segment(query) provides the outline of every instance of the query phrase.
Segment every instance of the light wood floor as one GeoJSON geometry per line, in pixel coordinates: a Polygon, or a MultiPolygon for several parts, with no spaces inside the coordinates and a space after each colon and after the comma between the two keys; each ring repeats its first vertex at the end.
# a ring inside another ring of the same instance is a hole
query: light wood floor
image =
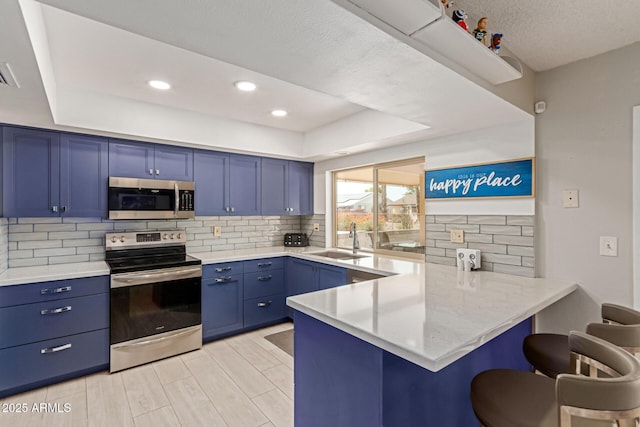
{"type": "Polygon", "coordinates": [[[0,408],[15,408],[17,403],[28,408],[26,413],[12,413],[0,412],[0,426],[44,426],[48,427],[67,426],[147,426],[151,427],[174,426],[188,427],[193,426],[293,426],[293,358],[266,340],[263,336],[293,328],[293,323],[285,323],[205,344],[200,350],[113,374],[103,372],[57,384],[6,398],[0,401],[0,408]],[[34,402],[38,407],[44,403],[57,403],[61,411],[70,404],[70,411],[58,413],[33,412],[34,402]]]}

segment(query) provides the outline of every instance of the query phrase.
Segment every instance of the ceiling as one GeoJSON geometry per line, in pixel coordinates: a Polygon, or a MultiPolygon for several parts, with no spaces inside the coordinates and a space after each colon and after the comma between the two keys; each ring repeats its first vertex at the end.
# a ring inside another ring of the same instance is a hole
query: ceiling
{"type": "MultiPolygon", "coordinates": [[[[3,24],[0,29],[0,62],[9,62],[21,88],[0,88],[0,121],[21,124],[177,143],[317,161],[341,153],[363,151],[527,119],[529,115],[486,89],[377,28],[329,0],[271,0],[265,3],[249,0],[190,2],[188,8],[182,0],[111,0],[9,0],[3,10],[3,24]],[[144,83],[154,77],[172,82],[172,89],[163,93],[152,90],[144,83]],[[252,93],[238,93],[232,82],[245,79],[254,81],[259,89],[252,93]],[[281,107],[291,112],[287,118],[273,118],[268,111],[281,107]]],[[[540,61],[567,44],[575,48],[581,42],[591,46],[590,53],[638,40],[637,35],[610,36],[607,44],[576,30],[570,38],[559,41],[541,33],[527,43],[525,32],[500,21],[499,16],[512,16],[514,9],[528,17],[526,29],[533,21],[546,26],[546,15],[525,9],[544,2],[512,1],[490,1],[475,0],[472,7],[490,15],[490,27],[499,26],[505,34],[505,44],[532,67],[549,67],[540,61]]],[[[596,8],[592,6],[575,15],[586,23],[596,8]]],[[[633,1],[616,0],[625,14],[633,1]]],[[[582,0],[580,4],[596,4],[594,0],[582,0]]],[[[570,27],[580,24],[573,18],[570,27]]],[[[605,10],[606,17],[615,13],[605,10]]]]}

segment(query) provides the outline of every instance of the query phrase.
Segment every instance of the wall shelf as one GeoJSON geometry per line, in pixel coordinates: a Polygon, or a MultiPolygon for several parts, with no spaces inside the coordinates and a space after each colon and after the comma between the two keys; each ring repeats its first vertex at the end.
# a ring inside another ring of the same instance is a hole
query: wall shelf
{"type": "Polygon", "coordinates": [[[440,0],[397,0],[392,3],[384,0],[347,0],[367,12],[369,16],[381,21],[407,36],[422,44],[470,72],[490,83],[495,85],[522,78],[522,67],[516,59],[511,57],[502,57],[489,49],[464,30],[446,15],[440,0]]]}

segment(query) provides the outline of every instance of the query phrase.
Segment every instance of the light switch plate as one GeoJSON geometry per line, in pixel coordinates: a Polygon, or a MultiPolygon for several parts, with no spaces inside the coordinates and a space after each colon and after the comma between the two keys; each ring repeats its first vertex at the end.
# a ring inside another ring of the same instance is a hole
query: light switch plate
{"type": "Polygon", "coordinates": [[[451,230],[450,235],[450,241],[454,243],[464,243],[464,231],[462,230],[451,230]]]}
{"type": "Polygon", "coordinates": [[[213,229],[213,233],[215,237],[220,237],[221,235],[221,227],[219,226],[214,226],[213,229]]]}
{"type": "Polygon", "coordinates": [[[575,208],[579,207],[579,195],[578,190],[563,190],[563,207],[568,208],[575,208]]]}
{"type": "Polygon", "coordinates": [[[618,255],[617,245],[618,241],[617,237],[611,236],[600,236],[600,255],[605,256],[610,256],[614,257],[618,255]]]}

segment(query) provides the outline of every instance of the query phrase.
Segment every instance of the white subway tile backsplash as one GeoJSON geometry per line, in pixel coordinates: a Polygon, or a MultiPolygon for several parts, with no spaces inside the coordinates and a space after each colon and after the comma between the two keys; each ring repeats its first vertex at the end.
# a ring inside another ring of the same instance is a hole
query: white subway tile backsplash
{"type": "MultiPolygon", "coordinates": [[[[180,229],[187,233],[187,251],[192,252],[224,251],[243,248],[281,246],[286,232],[301,232],[303,219],[308,219],[308,228],[312,227],[312,222],[321,223],[324,230],[324,214],[305,217],[254,216],[238,217],[227,217],[207,216],[189,220],[166,220],[117,221],[95,218],[0,218],[0,273],[3,265],[11,267],[66,263],[85,261],[98,261],[104,259],[104,246],[105,232],[180,229]],[[222,226],[222,237],[213,237],[213,226],[222,226]]],[[[315,233],[321,236],[322,241],[317,241],[318,246],[324,246],[324,233],[315,233]]]]}
{"type": "Polygon", "coordinates": [[[426,215],[426,261],[440,264],[455,265],[456,247],[467,247],[482,250],[482,270],[499,272],[530,277],[534,277],[535,271],[535,251],[534,246],[535,216],[471,215],[466,216],[454,215],[426,215]],[[450,243],[450,230],[465,229],[464,239],[466,243],[460,244],[450,243]]]}

